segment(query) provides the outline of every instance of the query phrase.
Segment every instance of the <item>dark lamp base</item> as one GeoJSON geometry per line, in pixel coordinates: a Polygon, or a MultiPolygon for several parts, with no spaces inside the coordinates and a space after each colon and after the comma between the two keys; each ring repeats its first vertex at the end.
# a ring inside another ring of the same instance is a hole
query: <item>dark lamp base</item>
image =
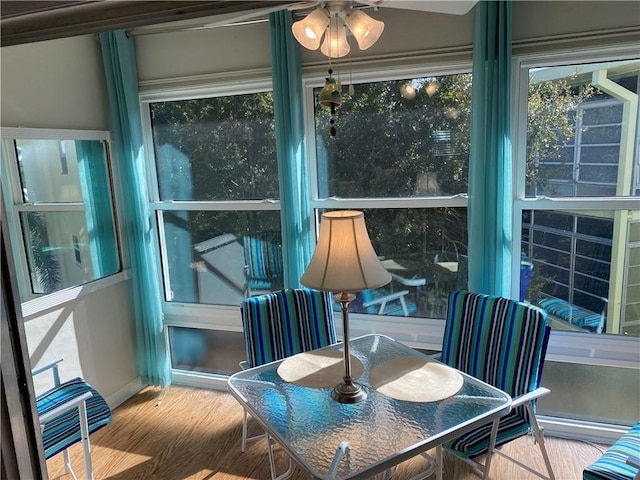
{"type": "Polygon", "coordinates": [[[351,404],[360,402],[366,399],[367,396],[365,391],[362,386],[354,382],[342,382],[334,387],[332,394],[332,399],[340,403],[351,404]]]}

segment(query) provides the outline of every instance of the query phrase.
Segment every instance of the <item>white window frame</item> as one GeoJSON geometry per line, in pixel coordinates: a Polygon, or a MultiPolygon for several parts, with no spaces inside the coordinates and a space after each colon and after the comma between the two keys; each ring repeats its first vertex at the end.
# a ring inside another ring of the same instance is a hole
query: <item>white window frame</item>
{"type": "MultiPolygon", "coordinates": [[[[159,233],[158,240],[160,273],[159,284],[169,287],[167,266],[162,263],[166,249],[162,229],[156,220],[159,211],[280,211],[280,200],[273,199],[228,201],[224,200],[212,201],[161,201],[160,199],[149,104],[158,102],[177,101],[268,92],[272,92],[271,70],[255,70],[242,75],[236,72],[228,74],[220,74],[196,80],[194,84],[188,79],[141,84],[139,96],[144,144],[146,155],[146,173],[149,195],[149,205],[152,212],[153,227],[159,233]]],[[[170,326],[239,332],[243,332],[239,306],[183,303],[168,301],[169,292],[163,291],[162,307],[165,328],[170,326]]],[[[187,374],[191,377],[198,374],[187,374]]]]}
{"type": "MultiPolygon", "coordinates": [[[[320,198],[318,190],[314,109],[315,101],[312,89],[324,86],[324,75],[317,69],[303,74],[305,130],[307,134],[307,157],[310,186],[310,209],[359,209],[378,208],[391,209],[455,207],[468,208],[468,198],[466,193],[448,196],[414,198],[410,197],[382,198],[320,198]]],[[[390,64],[384,61],[368,62],[354,66],[346,63],[334,68],[334,78],[342,80],[343,90],[349,82],[359,83],[377,82],[415,78],[472,73],[471,53],[463,53],[457,56],[447,59],[411,59],[412,64],[419,63],[420,66],[390,64]]],[[[372,314],[352,313],[350,317],[350,333],[352,337],[372,333],[385,334],[412,347],[427,350],[441,350],[444,331],[444,319],[438,318],[408,317],[393,317],[372,314]]],[[[341,323],[338,318],[336,324],[338,336],[341,336],[341,323]]],[[[337,115],[338,119],[340,114],[338,106],[337,115]]]]}
{"type": "MultiPolygon", "coordinates": [[[[525,196],[527,113],[529,79],[528,72],[530,68],[560,66],[574,64],[627,60],[638,58],[637,45],[623,45],[618,47],[563,50],[545,54],[517,55],[513,57],[512,82],[513,107],[512,118],[514,173],[513,206],[513,228],[512,237],[513,245],[520,245],[522,240],[522,212],[526,210],[562,210],[579,211],[602,210],[638,210],[638,197],[611,197],[606,199],[583,197],[551,198],[529,198],[525,196]]],[[[640,338],[621,335],[599,335],[588,333],[555,331],[551,333],[546,359],[550,361],[566,362],[617,367],[636,368],[640,367],[640,338]]],[[[512,271],[516,271],[518,259],[513,258],[512,271]]]]}
{"type": "Polygon", "coordinates": [[[38,211],[67,211],[71,212],[84,211],[82,205],[71,203],[40,204],[36,205],[23,203],[20,179],[13,141],[17,139],[68,140],[93,140],[106,142],[108,147],[106,163],[109,176],[113,176],[112,163],[108,155],[111,139],[109,131],[60,129],[29,128],[3,127],[0,135],[3,161],[2,167],[5,178],[3,183],[8,191],[2,193],[5,197],[6,214],[9,227],[9,235],[13,248],[18,290],[22,303],[23,317],[26,321],[51,308],[111,286],[127,278],[127,274],[124,270],[121,252],[121,237],[117,222],[117,207],[113,187],[111,197],[116,240],[119,251],[120,272],[110,275],[76,286],[63,289],[47,294],[32,294],[31,280],[20,216],[21,212],[38,211]]]}

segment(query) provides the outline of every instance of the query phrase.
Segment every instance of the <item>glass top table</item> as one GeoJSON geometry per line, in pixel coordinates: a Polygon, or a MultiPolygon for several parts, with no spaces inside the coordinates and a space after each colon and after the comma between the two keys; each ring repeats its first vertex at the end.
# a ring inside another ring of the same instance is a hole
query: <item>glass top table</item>
{"type": "MultiPolygon", "coordinates": [[[[239,401],[301,468],[313,479],[362,479],[383,472],[400,463],[509,412],[512,398],[504,392],[461,372],[457,372],[462,378],[460,390],[446,398],[427,402],[398,400],[382,393],[371,386],[369,374],[378,367],[396,359],[417,358],[440,365],[437,361],[401,343],[383,335],[366,335],[350,340],[351,357],[361,361],[363,368],[361,376],[355,380],[365,388],[368,397],[360,403],[346,404],[335,402],[331,396],[332,388],[316,388],[285,381],[278,375],[278,368],[284,359],[234,374],[228,380],[229,391],[239,401]]],[[[322,349],[342,351],[342,342],[322,349]]],[[[342,379],[339,375],[334,382],[339,383],[342,379]]]]}

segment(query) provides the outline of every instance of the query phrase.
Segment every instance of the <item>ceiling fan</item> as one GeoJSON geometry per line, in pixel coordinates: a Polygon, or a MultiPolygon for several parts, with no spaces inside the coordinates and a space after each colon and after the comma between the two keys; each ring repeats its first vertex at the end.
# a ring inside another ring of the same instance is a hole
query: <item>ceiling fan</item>
{"type": "Polygon", "coordinates": [[[374,0],[340,1],[326,1],[304,2],[288,5],[289,10],[299,11],[304,9],[304,15],[293,23],[292,31],[294,36],[300,45],[310,50],[315,50],[319,48],[324,55],[330,58],[338,58],[346,56],[350,50],[347,34],[353,35],[360,50],[365,50],[372,46],[380,37],[384,29],[384,22],[375,19],[363,12],[367,9],[392,8],[461,15],[466,13],[475,5],[476,0],[443,1],[429,0],[374,0]]]}

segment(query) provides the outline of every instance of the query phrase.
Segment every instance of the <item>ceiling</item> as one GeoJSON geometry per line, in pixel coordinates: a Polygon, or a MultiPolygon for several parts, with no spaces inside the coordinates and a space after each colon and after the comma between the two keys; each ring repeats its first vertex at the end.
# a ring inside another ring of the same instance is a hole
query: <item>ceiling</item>
{"type": "Polygon", "coordinates": [[[132,1],[126,0],[62,1],[16,1],[0,0],[0,46],[7,46],[99,32],[116,29],[130,28],[159,23],[190,19],[200,17],[263,9],[267,6],[288,5],[292,1],[280,0],[249,0],[191,1],[187,0],[175,1],[132,1]]]}
{"type": "MultiPolygon", "coordinates": [[[[90,0],[46,1],[26,0],[18,1],[0,0],[0,47],[41,41],[118,29],[128,29],[150,25],[211,16],[255,11],[257,16],[274,7],[285,6],[293,10],[312,8],[325,2],[317,0],[222,0],[215,1],[199,0],[182,0],[176,1],[162,0],[142,1],[120,0],[90,0]]],[[[394,8],[462,15],[467,14],[479,0],[349,0],[353,3],[378,8],[394,8]]],[[[339,3],[349,4],[348,0],[339,3]]]]}

